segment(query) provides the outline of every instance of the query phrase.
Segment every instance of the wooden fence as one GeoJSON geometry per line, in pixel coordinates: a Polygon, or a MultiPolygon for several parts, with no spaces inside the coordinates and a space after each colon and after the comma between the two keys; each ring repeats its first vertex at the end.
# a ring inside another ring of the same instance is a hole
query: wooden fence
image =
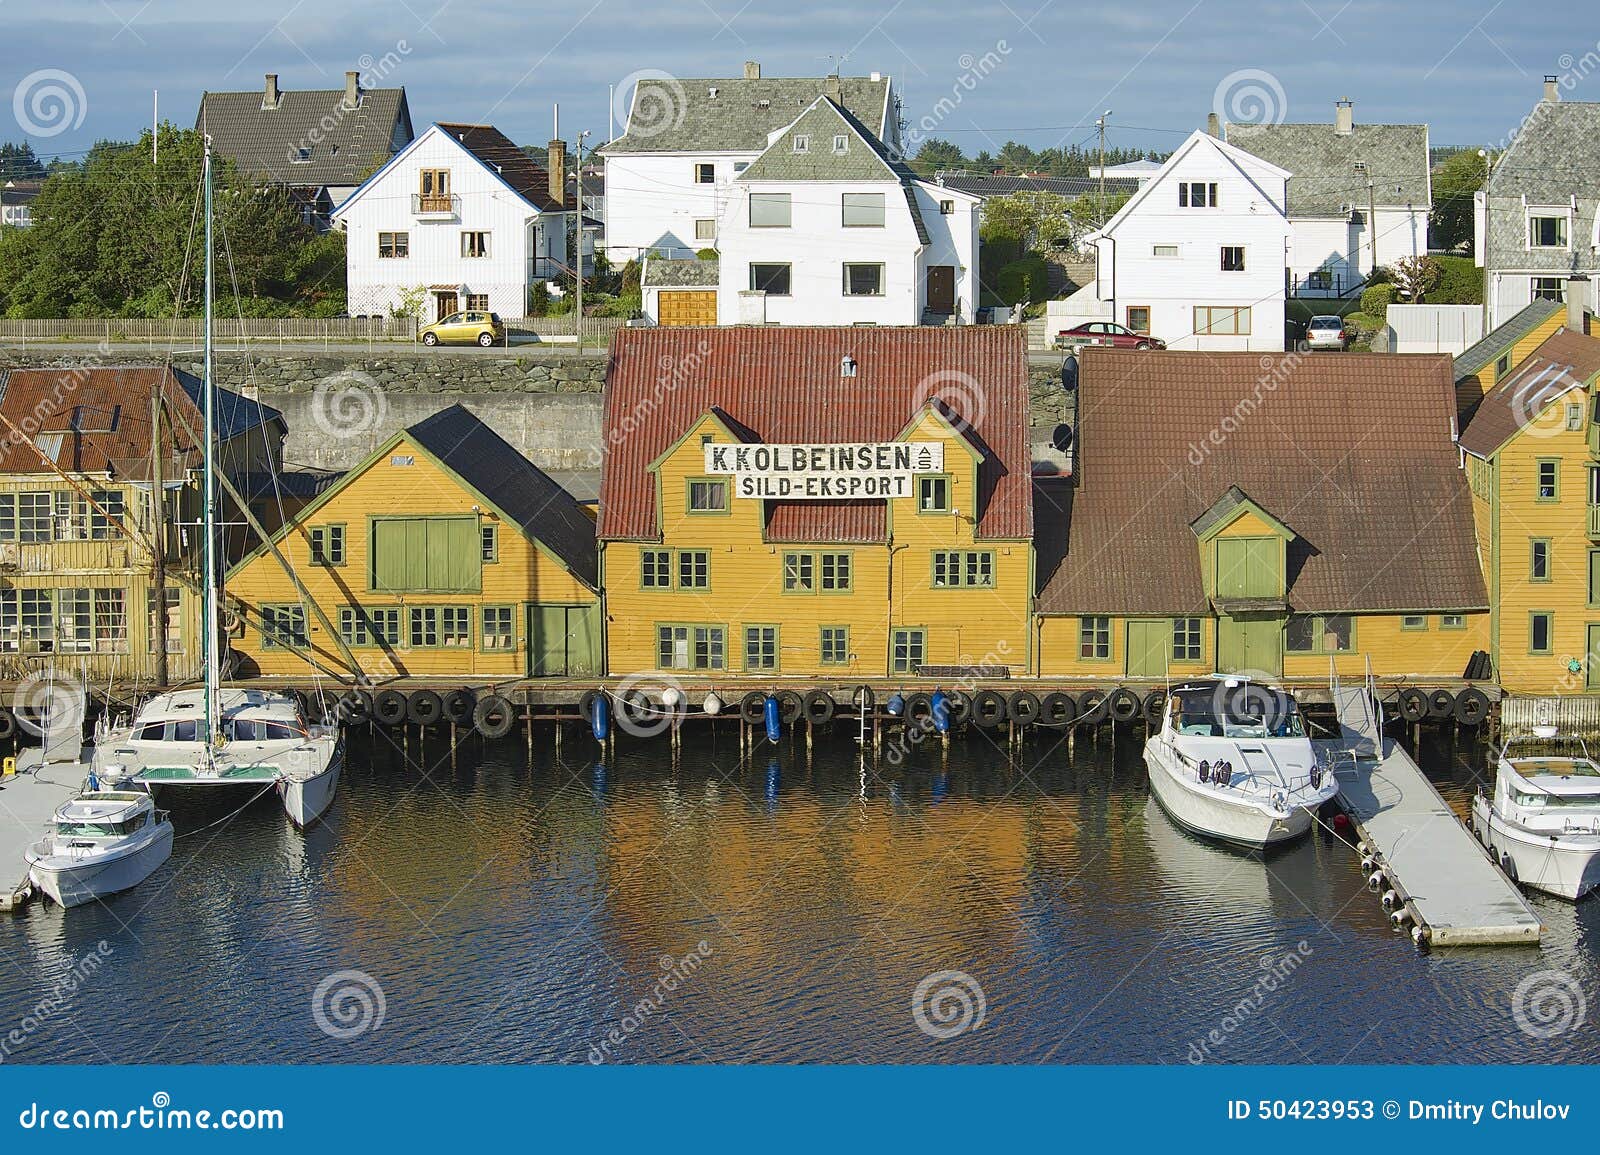
{"type": "MultiPolygon", "coordinates": [[[[216,342],[306,342],[339,343],[388,341],[415,342],[419,323],[415,319],[375,316],[346,318],[215,318],[213,331],[216,342]]],[[[143,342],[170,342],[198,346],[204,336],[199,318],[120,318],[0,319],[0,341],[15,342],[66,341],[120,343],[143,342]]],[[[504,318],[512,337],[574,338],[576,320],[569,315],[537,318],[504,318]]],[[[584,321],[585,342],[604,343],[625,323],[622,319],[590,317],[584,321]]]]}

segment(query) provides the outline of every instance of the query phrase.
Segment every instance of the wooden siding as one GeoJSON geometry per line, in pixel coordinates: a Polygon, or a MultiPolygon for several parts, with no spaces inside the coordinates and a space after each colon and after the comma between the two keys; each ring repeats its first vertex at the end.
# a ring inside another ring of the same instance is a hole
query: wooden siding
{"type": "MultiPolygon", "coordinates": [[[[1457,410],[1463,425],[1471,411],[1503,375],[1497,375],[1497,361],[1492,361],[1477,372],[1456,380],[1457,410]]],[[[1507,363],[1512,369],[1566,323],[1566,311],[1558,311],[1511,346],[1507,363]]]]}
{"type": "MultiPolygon", "coordinates": [[[[400,675],[522,676],[527,666],[529,604],[591,606],[597,596],[514,525],[496,518],[483,499],[404,437],[392,449],[302,513],[277,542],[302,581],[337,629],[341,607],[401,608],[401,640],[398,647],[370,645],[354,649],[363,672],[373,676],[400,675]],[[394,593],[371,589],[371,527],[376,518],[477,516],[483,526],[497,526],[497,560],[483,564],[480,592],[394,593]],[[470,646],[414,648],[409,645],[405,610],[413,606],[470,606],[470,646]],[[310,529],[343,524],[345,564],[330,567],[312,563],[310,529]],[[481,611],[486,606],[512,607],[512,648],[484,650],[481,611]]],[[[301,602],[293,584],[269,551],[258,551],[240,564],[228,579],[228,599],[244,608],[245,626],[233,643],[266,674],[308,675],[312,668],[305,657],[290,649],[262,646],[260,608],[301,602]]],[[[308,609],[307,628],[311,654],[328,670],[343,671],[346,665],[337,642],[308,609]]]]}

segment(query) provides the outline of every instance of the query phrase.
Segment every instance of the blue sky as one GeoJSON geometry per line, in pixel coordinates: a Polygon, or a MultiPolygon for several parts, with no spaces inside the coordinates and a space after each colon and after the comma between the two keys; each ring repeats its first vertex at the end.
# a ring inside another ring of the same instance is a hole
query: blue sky
{"type": "Polygon", "coordinates": [[[1526,6],[1499,0],[1446,2],[1163,0],[1086,5],[1059,0],[900,1],[682,0],[657,5],[628,0],[447,0],[358,0],[220,5],[213,0],[58,0],[6,10],[6,48],[0,56],[0,140],[28,137],[41,154],[78,152],[100,138],[131,138],[149,120],[152,88],[159,88],[163,117],[191,124],[201,90],[257,89],[265,72],[278,71],[283,87],[338,87],[347,68],[388,69],[384,85],[405,85],[418,127],[437,119],[491,121],[522,143],[541,143],[551,135],[551,105],[560,102],[563,136],[588,128],[593,142],[606,139],[609,88],[646,69],[686,78],[737,75],[744,59],[758,59],[767,75],[824,75],[841,56],[847,73],[887,72],[897,79],[911,124],[957,142],[970,154],[1013,138],[1038,148],[1091,141],[1095,116],[1110,108],[1111,144],[1169,150],[1220,102],[1239,101],[1234,119],[1264,114],[1294,121],[1330,119],[1335,98],[1352,97],[1358,120],[1430,123],[1435,145],[1501,142],[1538,98],[1545,72],[1567,75],[1566,99],[1600,100],[1600,18],[1526,20],[1526,6]]]}

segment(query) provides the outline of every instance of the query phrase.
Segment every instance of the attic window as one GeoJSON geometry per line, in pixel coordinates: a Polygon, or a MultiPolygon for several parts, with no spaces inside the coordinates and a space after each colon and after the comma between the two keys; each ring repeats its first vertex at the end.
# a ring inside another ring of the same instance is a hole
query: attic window
{"type": "Polygon", "coordinates": [[[848,150],[848,136],[841,134],[833,136],[832,152],[836,155],[844,155],[848,150]]]}
{"type": "Polygon", "coordinates": [[[804,154],[809,152],[809,135],[803,134],[795,134],[792,139],[793,145],[793,152],[797,154],[804,154]]]}
{"type": "Polygon", "coordinates": [[[312,156],[312,149],[308,147],[302,147],[295,149],[291,158],[292,163],[299,164],[310,163],[312,156]]]}

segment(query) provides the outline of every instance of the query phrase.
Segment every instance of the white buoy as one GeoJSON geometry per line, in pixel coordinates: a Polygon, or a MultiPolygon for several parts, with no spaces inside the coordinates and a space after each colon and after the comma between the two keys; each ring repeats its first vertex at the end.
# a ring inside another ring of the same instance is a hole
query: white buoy
{"type": "Polygon", "coordinates": [[[1363,872],[1369,873],[1377,868],[1379,864],[1375,856],[1368,855],[1362,859],[1361,865],[1363,872]]]}
{"type": "Polygon", "coordinates": [[[703,710],[706,715],[711,716],[715,716],[719,714],[723,707],[723,703],[719,696],[714,692],[708,692],[703,701],[703,710]]]}
{"type": "Polygon", "coordinates": [[[682,693],[677,687],[669,686],[660,695],[662,705],[670,710],[676,707],[682,700],[682,693]]]}
{"type": "Polygon", "coordinates": [[[1380,888],[1385,881],[1385,876],[1381,870],[1374,870],[1367,879],[1367,884],[1370,889],[1376,891],[1380,888]]]}
{"type": "Polygon", "coordinates": [[[1381,901],[1385,909],[1392,909],[1398,901],[1398,895],[1393,889],[1384,891],[1381,901]]]}
{"type": "Polygon", "coordinates": [[[1398,930],[1402,930],[1411,919],[1410,913],[1406,908],[1402,907],[1391,913],[1390,918],[1391,923],[1394,929],[1398,930]]]}
{"type": "Polygon", "coordinates": [[[1363,840],[1357,843],[1357,849],[1359,853],[1366,855],[1370,853],[1371,849],[1363,840]]]}

